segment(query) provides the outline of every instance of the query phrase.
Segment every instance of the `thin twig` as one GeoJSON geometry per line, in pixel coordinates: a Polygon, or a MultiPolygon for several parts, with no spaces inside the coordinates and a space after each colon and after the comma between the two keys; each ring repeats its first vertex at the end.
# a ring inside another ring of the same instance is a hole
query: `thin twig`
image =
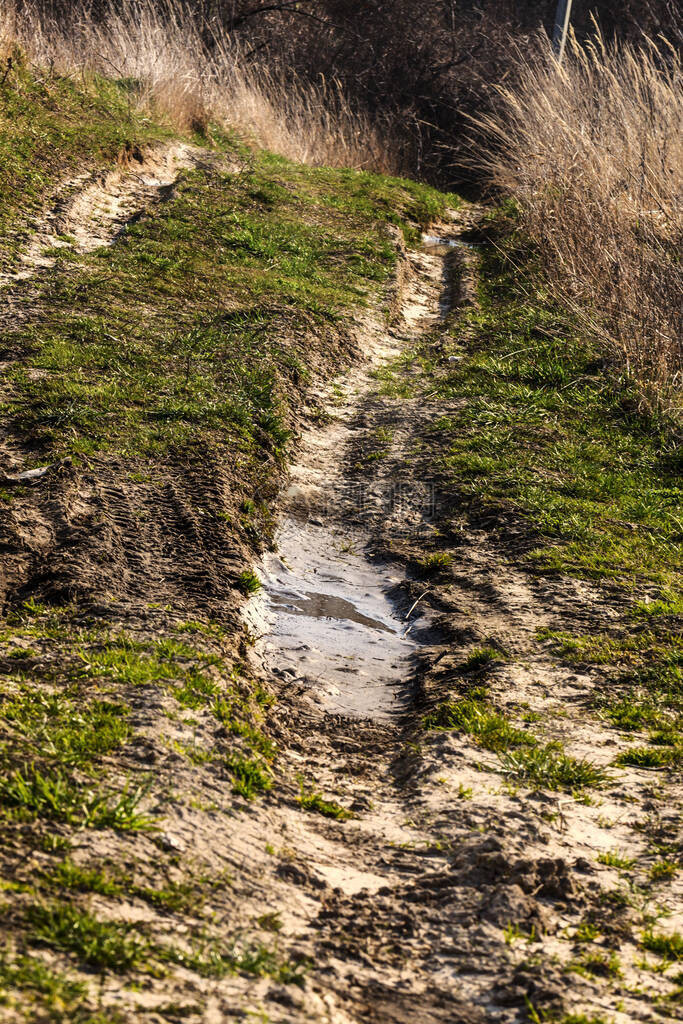
{"type": "MultiPolygon", "coordinates": [[[[428,589],[419,596],[415,601],[404,618],[404,621],[407,621],[413,611],[418,604],[425,596],[431,592],[429,589],[428,589]]],[[[403,633],[404,638],[408,633],[413,624],[414,623],[410,623],[403,633]]]]}

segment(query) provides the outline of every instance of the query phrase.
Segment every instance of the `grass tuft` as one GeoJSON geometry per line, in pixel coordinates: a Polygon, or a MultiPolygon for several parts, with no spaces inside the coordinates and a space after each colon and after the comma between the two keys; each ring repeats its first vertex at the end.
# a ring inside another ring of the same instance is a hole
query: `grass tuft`
{"type": "Polygon", "coordinates": [[[124,923],[100,920],[89,913],[65,903],[35,904],[27,909],[26,915],[30,928],[29,937],[33,942],[75,954],[85,966],[122,973],[138,968],[145,963],[149,952],[149,945],[145,939],[124,923]]]}
{"type": "Polygon", "coordinates": [[[523,730],[515,727],[486,701],[471,697],[444,702],[434,711],[425,717],[424,724],[427,729],[454,729],[470,735],[485,748],[497,752],[502,752],[521,747],[534,747],[538,742],[534,736],[523,730]]]}
{"type": "Polygon", "coordinates": [[[262,583],[256,573],[252,570],[244,570],[237,578],[237,589],[245,595],[249,595],[254,594],[260,591],[262,587],[262,583]]]}
{"type": "Polygon", "coordinates": [[[28,954],[16,956],[9,949],[0,950],[0,1005],[7,1005],[10,991],[18,991],[30,994],[33,998],[37,998],[49,1015],[51,1020],[67,1019],[67,1015],[75,1009],[87,992],[87,987],[84,983],[59,972],[34,955],[28,954]]]}
{"type": "Polygon", "coordinates": [[[629,766],[639,768],[653,768],[657,769],[672,768],[679,768],[683,763],[683,744],[672,749],[664,747],[649,747],[645,746],[633,747],[621,752],[615,760],[616,765],[629,766]]]}
{"type": "Polygon", "coordinates": [[[625,857],[617,851],[608,851],[598,855],[598,862],[607,866],[614,867],[624,870],[630,870],[636,863],[636,859],[625,857]]]}
{"type": "Polygon", "coordinates": [[[314,790],[306,791],[303,781],[300,782],[301,790],[298,799],[299,805],[303,808],[314,812],[340,821],[344,821],[354,817],[353,812],[344,807],[335,801],[326,799],[319,793],[314,790]]]}
{"type": "Polygon", "coordinates": [[[233,792],[247,800],[252,800],[257,794],[269,791],[272,786],[272,779],[266,767],[262,761],[253,757],[245,757],[237,752],[229,756],[226,761],[227,767],[232,777],[233,785],[233,792]]]}
{"type": "Polygon", "coordinates": [[[579,957],[571,962],[568,966],[569,971],[589,977],[618,978],[622,977],[621,964],[616,953],[604,953],[598,950],[591,950],[585,952],[579,957]]]}
{"type": "Polygon", "coordinates": [[[80,828],[104,829],[111,828],[121,831],[148,831],[157,827],[152,816],[138,812],[138,805],[145,795],[148,788],[143,785],[132,788],[128,782],[121,791],[101,788],[89,788],[78,784],[69,776],[57,769],[45,774],[34,765],[26,765],[21,769],[16,769],[0,780],[0,804],[27,814],[29,818],[38,817],[64,822],[80,828]]]}
{"type": "Polygon", "coordinates": [[[670,934],[656,933],[650,928],[643,935],[641,939],[641,944],[644,949],[657,954],[669,961],[674,962],[678,962],[683,961],[683,934],[676,932],[670,934]]]}
{"type": "Polygon", "coordinates": [[[528,785],[553,790],[578,790],[588,787],[601,787],[608,781],[608,775],[603,769],[584,759],[576,759],[565,753],[556,744],[549,744],[544,747],[523,748],[509,752],[502,760],[503,771],[528,785]]]}
{"type": "Polygon", "coordinates": [[[465,672],[478,670],[486,667],[497,661],[505,660],[505,655],[496,649],[488,646],[474,647],[465,660],[459,667],[461,671],[465,672]]]}
{"type": "Polygon", "coordinates": [[[429,578],[441,576],[453,565],[453,555],[449,552],[435,552],[424,557],[418,564],[418,568],[422,576],[429,578]]]}
{"type": "Polygon", "coordinates": [[[216,943],[206,943],[192,947],[188,950],[170,946],[156,947],[156,954],[162,962],[177,964],[190,970],[206,978],[220,978],[230,974],[240,972],[257,977],[269,976],[284,984],[303,985],[306,968],[305,962],[294,964],[281,958],[276,951],[260,943],[242,944],[236,942],[227,948],[216,943]]]}
{"type": "Polygon", "coordinates": [[[679,864],[673,861],[667,860],[662,860],[653,864],[650,869],[649,875],[651,882],[659,882],[669,880],[674,877],[681,869],[679,864]]]}

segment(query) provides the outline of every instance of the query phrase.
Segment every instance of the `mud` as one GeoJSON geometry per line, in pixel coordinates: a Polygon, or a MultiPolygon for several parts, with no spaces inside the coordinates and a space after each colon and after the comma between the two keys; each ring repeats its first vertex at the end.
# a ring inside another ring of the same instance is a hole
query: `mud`
{"type": "Polygon", "coordinates": [[[391,569],[354,550],[348,534],[309,523],[286,520],[276,534],[277,554],[267,554],[258,570],[264,590],[250,601],[244,612],[250,630],[260,638],[257,647],[266,669],[305,687],[312,699],[318,701],[327,712],[369,717],[381,720],[392,719],[410,706],[418,643],[414,636],[405,636],[407,625],[390,595],[399,580],[391,569]]]}
{"type": "MultiPolygon", "coordinates": [[[[413,334],[445,319],[450,308],[449,268],[432,245],[413,255],[415,275],[400,304],[400,326],[389,335],[363,327],[362,342],[367,363],[338,383],[334,392],[322,391],[317,397],[329,421],[326,428],[308,433],[290,470],[290,486],[284,490],[282,518],[275,535],[275,553],[267,554],[256,568],[264,590],[245,606],[245,621],[258,639],[256,651],[266,672],[273,673],[306,690],[308,697],[329,713],[388,721],[404,715],[414,702],[420,649],[435,638],[428,624],[421,628],[419,607],[407,605],[402,595],[403,573],[397,566],[383,563],[371,550],[373,537],[365,519],[387,505],[388,492],[368,492],[358,488],[344,470],[344,453],[351,451],[363,427],[358,421],[364,395],[372,386],[372,369],[400,352],[413,334]]],[[[396,515],[405,517],[405,503],[394,502],[396,515]]]]}

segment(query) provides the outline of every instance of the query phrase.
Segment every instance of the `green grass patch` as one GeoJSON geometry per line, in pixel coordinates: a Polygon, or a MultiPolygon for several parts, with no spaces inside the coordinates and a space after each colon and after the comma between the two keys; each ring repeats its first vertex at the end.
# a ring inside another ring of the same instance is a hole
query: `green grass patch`
{"type": "Polygon", "coordinates": [[[24,997],[38,1003],[43,1013],[49,1015],[49,1019],[57,1021],[73,1019],[72,1015],[87,992],[87,985],[49,966],[36,956],[28,954],[15,955],[8,949],[0,950],[0,1005],[9,1006],[14,1001],[13,994],[19,993],[24,997]]]}
{"type": "MultiPolygon", "coordinates": [[[[82,965],[102,973],[107,972],[118,974],[141,973],[159,975],[169,965],[181,966],[205,978],[218,978],[240,972],[258,977],[269,976],[285,984],[302,984],[307,964],[287,961],[274,949],[262,943],[237,939],[229,944],[206,938],[185,949],[152,941],[125,922],[105,920],[69,903],[53,901],[30,905],[25,912],[28,940],[31,944],[70,954],[82,965]]],[[[26,963],[34,964],[29,958],[21,958],[14,971],[40,976],[35,965],[27,969],[26,963]]],[[[9,977],[14,976],[11,964],[6,969],[9,977]]],[[[3,981],[2,961],[0,961],[0,986],[3,981]]],[[[74,989],[74,995],[80,994],[81,989],[74,989]]]]}
{"type": "Polygon", "coordinates": [[[131,787],[128,783],[120,790],[101,786],[89,787],[77,782],[66,773],[55,770],[43,772],[33,765],[25,765],[0,778],[0,806],[13,811],[20,821],[41,818],[63,822],[78,828],[106,829],[110,828],[122,831],[146,831],[156,828],[155,819],[137,808],[146,793],[146,786],[131,787]]]}
{"type": "MultiPolygon", "coordinates": [[[[195,884],[188,882],[170,882],[162,888],[157,889],[132,885],[128,884],[128,891],[155,907],[171,913],[190,913],[194,916],[201,910],[205,897],[195,884]]],[[[212,880],[202,879],[196,879],[192,881],[208,884],[213,884],[212,880]]]]}
{"type": "Polygon", "coordinates": [[[574,942],[582,944],[595,942],[599,937],[602,931],[594,922],[584,919],[577,927],[572,937],[574,942]]]}
{"type": "Polygon", "coordinates": [[[618,763],[652,767],[675,766],[681,763],[683,726],[683,640],[680,632],[648,619],[646,627],[634,627],[632,621],[628,632],[581,634],[544,630],[539,633],[539,638],[549,643],[554,654],[570,664],[601,667],[604,681],[593,702],[603,718],[617,728],[625,732],[646,731],[652,747],[639,746],[619,755],[618,763]]]}
{"type": "Polygon", "coordinates": [[[625,857],[617,851],[608,851],[598,855],[598,862],[604,865],[617,868],[623,870],[629,870],[634,867],[636,860],[632,858],[625,857]]]}
{"type": "Polygon", "coordinates": [[[217,943],[208,942],[193,947],[188,950],[169,946],[156,946],[155,953],[162,962],[182,966],[206,978],[219,978],[239,972],[258,977],[268,976],[284,984],[303,984],[307,965],[302,962],[296,964],[282,958],[277,951],[261,943],[252,943],[236,942],[227,947],[217,943]]]}
{"type": "Polygon", "coordinates": [[[142,967],[149,958],[149,942],[126,923],[100,920],[92,915],[69,904],[56,902],[48,904],[35,904],[27,909],[26,916],[29,927],[29,938],[33,943],[73,954],[84,964],[95,969],[123,973],[142,967]]]}
{"type": "Polygon", "coordinates": [[[660,769],[668,768],[677,769],[683,767],[683,742],[675,748],[639,746],[630,748],[620,753],[615,760],[616,765],[660,769]]]}
{"type": "Polygon", "coordinates": [[[466,733],[474,738],[481,746],[498,753],[521,747],[535,747],[538,742],[534,736],[526,731],[515,727],[485,699],[471,696],[445,702],[425,717],[424,724],[427,729],[451,729],[466,733]]]}
{"type": "Polygon", "coordinates": [[[683,666],[683,638],[679,633],[642,631],[625,635],[614,635],[603,633],[584,635],[542,629],[538,635],[540,640],[549,640],[559,655],[573,664],[618,665],[637,668],[654,662],[664,667],[677,668],[683,666]]]}
{"type": "Polygon", "coordinates": [[[681,867],[678,863],[670,860],[661,860],[653,864],[650,869],[649,875],[651,882],[660,882],[672,879],[680,871],[681,867]]]}
{"type": "Polygon", "coordinates": [[[303,782],[301,782],[301,790],[298,798],[298,802],[301,807],[307,810],[341,821],[347,820],[354,817],[353,812],[344,807],[335,801],[325,799],[321,794],[314,790],[307,790],[303,782]]]}
{"type": "Polygon", "coordinates": [[[0,722],[6,723],[16,738],[21,737],[22,745],[35,756],[48,757],[63,765],[75,765],[86,767],[92,760],[121,746],[129,736],[128,707],[120,702],[99,699],[84,701],[79,690],[74,687],[60,693],[50,693],[37,686],[21,683],[13,693],[0,694],[0,722]]]}
{"type": "Polygon", "coordinates": [[[233,753],[227,759],[226,764],[232,778],[232,788],[234,793],[241,796],[245,799],[251,800],[258,794],[268,792],[272,787],[272,779],[268,768],[260,758],[246,757],[238,753],[233,753]]]}
{"type": "Polygon", "coordinates": [[[589,787],[600,787],[608,781],[607,772],[585,759],[577,759],[565,753],[559,744],[552,743],[545,746],[525,747],[510,751],[502,760],[502,767],[504,772],[529,786],[553,790],[579,790],[589,787]]]}
{"type": "Polygon", "coordinates": [[[451,364],[428,337],[381,373],[385,393],[429,398],[434,414],[424,440],[425,459],[418,469],[423,477],[437,479],[457,510],[497,530],[505,543],[506,523],[514,521],[515,554],[531,570],[548,574],[562,573],[597,580],[614,580],[637,591],[645,585],[667,592],[667,602],[680,601],[683,572],[680,539],[681,476],[676,441],[666,423],[636,415],[628,384],[615,379],[603,360],[550,298],[536,257],[507,218],[493,218],[490,236],[480,246],[479,307],[464,314],[452,326],[453,350],[462,358],[451,364]],[[526,544],[519,550],[519,528],[526,532],[526,544]]]}
{"type": "Polygon", "coordinates": [[[48,882],[63,888],[77,891],[92,892],[111,897],[119,896],[123,891],[123,886],[119,881],[99,868],[76,865],[71,859],[66,859],[45,876],[48,882]]]}
{"type": "Polygon", "coordinates": [[[621,964],[616,953],[604,953],[598,950],[589,950],[568,964],[567,970],[587,977],[616,978],[622,977],[621,964]]]}
{"type": "Polygon", "coordinates": [[[421,575],[430,578],[437,577],[444,574],[452,566],[453,560],[453,556],[451,552],[437,552],[428,555],[418,562],[418,569],[421,575]]]}
{"type": "MultiPolygon", "coordinates": [[[[349,347],[339,336],[342,318],[377,294],[396,262],[396,249],[377,221],[393,220],[408,227],[429,208],[444,210],[449,198],[411,183],[352,172],[304,168],[263,154],[251,154],[249,168],[241,176],[209,167],[186,174],[170,200],[152,209],[111,248],[59,262],[33,302],[31,328],[18,327],[4,342],[23,355],[22,365],[10,371],[11,397],[4,410],[11,429],[31,438],[43,457],[113,451],[124,458],[166,463],[181,457],[200,463],[221,458],[240,461],[243,486],[241,528],[251,537],[272,528],[252,494],[263,481],[263,466],[282,460],[290,438],[289,411],[308,379],[313,347],[339,366],[349,347]],[[27,366],[47,370],[38,387],[27,366]],[[272,199],[263,203],[264,189],[272,199]]],[[[218,519],[224,509],[205,510],[218,519]]]]}
{"type": "Polygon", "coordinates": [[[459,667],[460,671],[464,672],[475,671],[485,668],[497,661],[502,661],[506,660],[506,656],[497,649],[487,646],[480,646],[472,649],[465,660],[459,667]]]}
{"type": "Polygon", "coordinates": [[[641,944],[643,948],[660,956],[671,962],[678,962],[683,961],[683,934],[676,932],[670,934],[656,933],[650,928],[643,935],[641,939],[641,944]]]}
{"type": "Polygon", "coordinates": [[[11,69],[0,86],[3,117],[0,136],[0,267],[12,266],[19,244],[18,234],[25,228],[29,217],[38,213],[57,185],[77,171],[111,165],[119,153],[167,137],[169,133],[138,111],[127,85],[95,76],[65,76],[49,70],[39,72],[15,49],[11,69]]]}
{"type": "Polygon", "coordinates": [[[635,618],[647,619],[666,618],[677,616],[683,616],[683,597],[674,597],[671,599],[661,599],[644,601],[640,601],[635,604],[631,611],[632,616],[635,618]]]}
{"type": "Polygon", "coordinates": [[[237,577],[237,588],[245,595],[251,595],[256,593],[261,589],[262,585],[260,580],[256,573],[252,570],[245,570],[237,577]]]}
{"type": "Polygon", "coordinates": [[[169,881],[165,886],[157,889],[135,883],[134,878],[122,869],[111,865],[78,865],[68,858],[52,869],[43,873],[39,879],[39,887],[50,889],[57,888],[72,892],[94,893],[112,898],[121,897],[137,898],[159,909],[174,913],[189,913],[196,914],[200,911],[205,899],[204,889],[229,884],[225,875],[212,876],[193,876],[192,881],[169,881]]]}
{"type": "Polygon", "coordinates": [[[27,659],[8,658],[13,670],[0,694],[0,804],[8,824],[40,818],[73,827],[127,831],[156,829],[156,821],[140,808],[151,779],[114,786],[87,778],[98,775],[102,757],[121,747],[130,737],[129,704],[119,696],[143,687],[155,687],[174,697],[182,709],[206,712],[220,723],[223,734],[238,739],[238,749],[226,749],[222,742],[215,746],[186,748],[185,753],[198,765],[212,760],[228,765],[235,792],[248,799],[272,787],[271,767],[277,748],[264,729],[264,715],[274,698],[246,676],[239,665],[230,665],[214,650],[223,638],[214,628],[199,630],[196,623],[174,635],[139,639],[123,633],[111,633],[97,623],[75,626],[71,618],[75,609],[49,610],[33,603],[12,616],[0,638],[0,657],[30,637],[35,647],[29,657],[40,664],[41,683],[27,683],[14,667],[27,659]],[[116,692],[116,699],[97,695],[102,689],[116,692]]]}

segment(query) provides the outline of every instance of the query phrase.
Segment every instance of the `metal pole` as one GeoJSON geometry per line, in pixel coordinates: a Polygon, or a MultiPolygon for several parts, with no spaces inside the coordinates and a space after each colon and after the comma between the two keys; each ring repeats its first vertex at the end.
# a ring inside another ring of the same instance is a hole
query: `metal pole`
{"type": "Polygon", "coordinates": [[[552,43],[554,52],[559,63],[561,63],[564,52],[571,13],[572,0],[558,0],[556,14],[552,43]]]}

